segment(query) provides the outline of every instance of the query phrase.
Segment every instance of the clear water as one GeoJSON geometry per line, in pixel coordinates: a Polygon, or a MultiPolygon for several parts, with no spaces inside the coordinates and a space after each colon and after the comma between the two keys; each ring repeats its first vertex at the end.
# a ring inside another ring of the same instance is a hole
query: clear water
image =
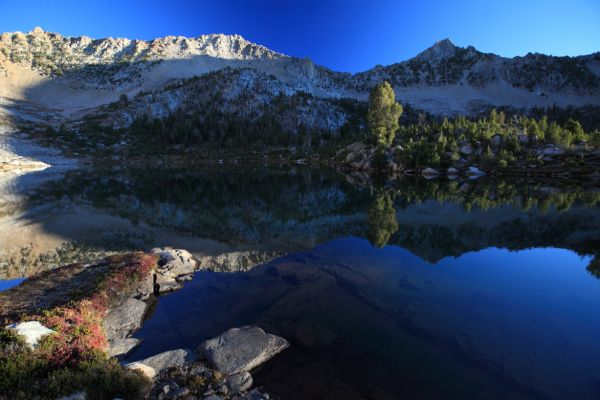
{"type": "MultiPolygon", "coordinates": [[[[59,235],[79,249],[70,258],[90,256],[100,250],[115,251],[170,245],[201,252],[206,248],[259,252],[263,257],[241,273],[237,268],[200,272],[179,291],[163,297],[137,336],[145,341],[128,359],[132,360],[179,347],[195,348],[200,342],[236,325],[256,324],[291,341],[291,347],[253,373],[256,383],[285,399],[319,399],[596,399],[600,398],[600,262],[600,197],[596,189],[543,183],[486,181],[468,182],[405,180],[372,184],[359,177],[349,177],[327,171],[250,168],[232,170],[196,168],[184,170],[92,170],[71,172],[24,193],[18,220],[41,226],[48,235],[59,235]]],[[[16,271],[6,258],[7,271],[16,271]]]]}

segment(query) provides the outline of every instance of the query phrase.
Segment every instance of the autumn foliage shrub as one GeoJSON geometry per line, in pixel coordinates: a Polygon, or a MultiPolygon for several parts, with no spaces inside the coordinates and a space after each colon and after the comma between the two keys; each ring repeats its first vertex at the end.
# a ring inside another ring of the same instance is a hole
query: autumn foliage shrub
{"type": "Polygon", "coordinates": [[[149,382],[137,372],[124,369],[115,360],[108,357],[106,351],[108,343],[102,324],[110,308],[132,291],[149,275],[156,265],[156,256],[140,253],[108,257],[106,261],[111,268],[99,279],[94,289],[65,305],[46,310],[37,315],[24,316],[23,320],[38,320],[43,324],[56,332],[42,338],[35,350],[29,349],[22,341],[8,330],[0,330],[0,399],[41,398],[54,398],[85,389],[88,397],[100,399],[118,397],[137,399],[147,388],[149,382]],[[9,392],[9,397],[3,397],[9,392]]]}

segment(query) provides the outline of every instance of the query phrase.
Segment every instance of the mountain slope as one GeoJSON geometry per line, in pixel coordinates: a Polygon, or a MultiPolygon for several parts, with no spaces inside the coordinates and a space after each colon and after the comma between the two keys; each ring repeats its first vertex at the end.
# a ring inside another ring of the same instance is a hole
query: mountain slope
{"type": "MultiPolygon", "coordinates": [[[[290,57],[250,42],[238,35],[205,35],[193,38],[171,36],[150,41],[108,38],[95,40],[87,37],[69,38],[37,28],[28,33],[5,33],[0,36],[0,97],[24,101],[68,118],[78,118],[101,105],[114,102],[123,94],[133,97],[140,92],[154,92],[174,82],[226,68],[251,69],[277,80],[288,97],[302,91],[321,99],[352,98],[365,101],[371,87],[385,78],[392,83],[400,101],[432,113],[445,115],[473,113],[490,106],[534,107],[600,105],[600,53],[577,57],[556,57],[534,54],[523,57],[507,58],[480,52],[472,47],[462,48],[445,39],[407,61],[354,74],[336,72],[314,64],[311,60],[290,57]]],[[[231,91],[241,91],[240,80],[233,80],[231,91]]]]}

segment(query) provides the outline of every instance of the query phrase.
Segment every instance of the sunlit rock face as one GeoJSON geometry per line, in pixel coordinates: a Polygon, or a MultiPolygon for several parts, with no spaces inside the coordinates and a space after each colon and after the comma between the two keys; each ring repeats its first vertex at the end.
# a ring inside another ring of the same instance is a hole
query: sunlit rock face
{"type": "MultiPolygon", "coordinates": [[[[448,39],[440,41],[411,59],[387,66],[380,66],[355,74],[337,72],[314,64],[310,59],[290,57],[249,41],[238,35],[211,34],[192,38],[169,36],[148,41],[113,38],[66,37],[37,28],[28,33],[14,32],[3,33],[0,37],[0,97],[22,100],[76,119],[98,106],[116,101],[121,93],[132,98],[141,91],[148,92],[157,91],[160,102],[178,106],[169,87],[173,82],[228,68],[252,70],[276,81],[287,96],[297,93],[306,93],[321,99],[351,98],[365,100],[369,89],[382,80],[389,80],[401,101],[435,114],[477,113],[482,107],[504,105],[516,108],[599,104],[600,81],[597,54],[575,57],[557,57],[534,54],[513,58],[504,58],[493,54],[483,53],[470,46],[466,48],[456,46],[448,39]]],[[[334,103],[328,102],[320,105],[321,112],[332,113],[336,108],[334,103]]],[[[242,82],[229,82],[229,91],[234,92],[244,88],[242,82]]],[[[269,100],[257,94],[254,101],[269,105],[269,100]]],[[[196,94],[207,93],[206,89],[195,87],[196,94]]],[[[295,113],[304,113],[303,106],[298,106],[295,113]]],[[[331,129],[335,131],[337,122],[333,119],[331,129]]]]}

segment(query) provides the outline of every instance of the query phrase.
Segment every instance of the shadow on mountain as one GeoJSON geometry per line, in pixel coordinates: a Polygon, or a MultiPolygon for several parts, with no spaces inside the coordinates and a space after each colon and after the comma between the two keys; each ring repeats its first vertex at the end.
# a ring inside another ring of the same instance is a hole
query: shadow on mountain
{"type": "MultiPolygon", "coordinates": [[[[234,70],[251,69],[267,78],[277,76],[278,86],[313,94],[325,90],[332,84],[330,75],[334,75],[343,81],[349,75],[344,73],[334,73],[323,67],[317,66],[310,60],[293,58],[271,59],[250,59],[246,60],[223,58],[205,55],[195,55],[187,58],[148,61],[122,62],[107,64],[84,64],[73,66],[63,70],[59,68],[50,79],[41,80],[36,84],[21,88],[15,83],[15,99],[20,98],[25,101],[15,101],[14,107],[7,108],[9,118],[18,123],[57,122],[53,118],[60,117],[59,112],[64,112],[72,117],[78,118],[92,109],[118,101],[120,95],[124,94],[132,98],[140,92],[151,93],[183,80],[200,76],[207,73],[229,68],[234,70]],[[315,77],[321,78],[323,82],[315,83],[315,77]]],[[[349,89],[341,87],[336,90],[341,93],[349,89]]]]}

